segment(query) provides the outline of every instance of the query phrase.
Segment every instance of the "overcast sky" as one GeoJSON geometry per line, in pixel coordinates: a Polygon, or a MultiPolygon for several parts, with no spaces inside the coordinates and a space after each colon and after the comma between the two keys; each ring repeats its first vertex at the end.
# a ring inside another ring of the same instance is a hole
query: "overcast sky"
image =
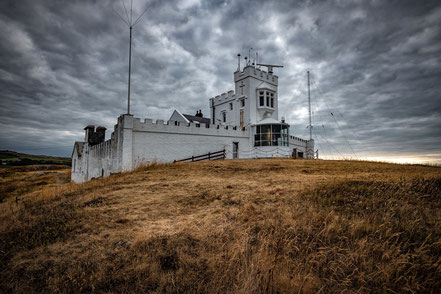
{"type": "MultiPolygon", "coordinates": [[[[291,125],[290,134],[308,139],[307,69],[312,73],[312,99],[314,134],[320,154],[329,157],[379,158],[441,162],[441,1],[385,1],[381,0],[299,1],[203,1],[193,0],[171,1],[133,0],[133,14],[136,18],[148,3],[150,7],[133,31],[132,113],[137,117],[167,120],[175,108],[191,115],[198,109],[209,116],[208,98],[233,89],[233,71],[237,68],[236,53],[247,54],[250,47],[259,52],[260,62],[284,65],[283,69],[274,70],[279,77],[279,115],[284,116],[291,125]]],[[[126,112],[128,51],[128,28],[113,11],[126,15],[121,1],[1,0],[0,8],[0,148],[38,154],[70,156],[74,141],[83,140],[83,128],[89,124],[107,126],[109,137],[118,116],[126,112]]]]}

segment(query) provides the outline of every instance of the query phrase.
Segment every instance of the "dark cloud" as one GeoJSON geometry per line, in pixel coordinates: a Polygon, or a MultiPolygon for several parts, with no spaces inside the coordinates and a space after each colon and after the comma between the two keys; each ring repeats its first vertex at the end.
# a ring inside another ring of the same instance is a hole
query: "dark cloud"
{"type": "MultiPolygon", "coordinates": [[[[251,46],[259,52],[262,62],[284,64],[284,68],[279,70],[280,112],[292,125],[292,135],[308,138],[306,70],[311,70],[314,135],[322,154],[335,157],[350,157],[352,152],[349,142],[359,157],[417,156],[430,161],[441,161],[441,6],[438,1],[363,1],[351,0],[317,1],[203,1],[194,0],[150,1],[151,7],[134,31],[132,89],[132,110],[135,116],[166,120],[175,108],[188,113],[201,109],[208,114],[208,98],[234,88],[232,72],[236,69],[236,53],[246,53],[251,46]]],[[[73,142],[82,138],[84,126],[88,124],[102,125],[112,129],[118,115],[126,112],[128,43],[128,29],[112,10],[126,15],[120,0],[85,1],[5,0],[0,3],[0,133],[0,148],[36,153],[70,155],[73,142]]],[[[134,16],[142,12],[146,2],[134,0],[134,16]]]]}

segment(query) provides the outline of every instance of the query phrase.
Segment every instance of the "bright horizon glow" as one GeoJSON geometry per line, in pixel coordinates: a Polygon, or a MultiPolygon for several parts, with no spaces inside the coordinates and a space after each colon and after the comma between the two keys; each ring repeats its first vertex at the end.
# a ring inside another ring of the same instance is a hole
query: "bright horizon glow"
{"type": "MultiPolygon", "coordinates": [[[[375,156],[359,156],[359,160],[374,161],[393,163],[404,164],[441,164],[441,158],[440,160],[441,154],[439,153],[432,154],[417,154],[397,155],[375,156]]],[[[342,159],[337,157],[331,156],[333,157],[327,156],[322,156],[321,159],[338,160],[342,159]]],[[[350,159],[357,160],[353,157],[349,157],[345,159],[350,159]]]]}
{"type": "Polygon", "coordinates": [[[426,159],[416,157],[408,156],[398,156],[396,157],[366,157],[365,159],[369,161],[377,161],[394,163],[405,164],[412,164],[425,163],[429,163],[429,161],[425,160],[426,159]]]}

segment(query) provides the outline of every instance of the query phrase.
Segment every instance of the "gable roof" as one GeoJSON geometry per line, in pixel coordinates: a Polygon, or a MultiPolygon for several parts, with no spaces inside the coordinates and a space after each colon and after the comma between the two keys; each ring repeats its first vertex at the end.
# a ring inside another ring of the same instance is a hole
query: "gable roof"
{"type": "Polygon", "coordinates": [[[184,117],[191,122],[195,122],[204,123],[208,125],[209,123],[210,125],[210,119],[208,118],[193,116],[194,115],[183,114],[184,117]]]}
{"type": "Polygon", "coordinates": [[[80,142],[78,141],[74,143],[74,146],[71,157],[72,157],[75,151],[76,148],[78,156],[79,157],[83,156],[82,155],[83,149],[85,142],[80,142]]]}
{"type": "Polygon", "coordinates": [[[180,111],[175,109],[171,116],[169,120],[171,120],[175,113],[179,115],[186,123],[189,123],[190,122],[180,111]]]}

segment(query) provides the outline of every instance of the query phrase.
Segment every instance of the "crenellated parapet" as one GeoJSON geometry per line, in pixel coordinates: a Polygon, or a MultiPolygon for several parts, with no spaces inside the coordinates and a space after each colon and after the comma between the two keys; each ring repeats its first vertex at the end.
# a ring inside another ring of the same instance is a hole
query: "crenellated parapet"
{"type": "Polygon", "coordinates": [[[290,142],[291,140],[294,141],[301,142],[306,144],[309,140],[304,139],[290,135],[290,142]]]}
{"type": "Polygon", "coordinates": [[[91,156],[98,157],[105,157],[111,154],[112,150],[112,139],[110,139],[108,140],[103,142],[96,145],[90,146],[89,151],[91,156]]]}
{"type": "Polygon", "coordinates": [[[140,118],[133,118],[133,132],[144,132],[167,133],[179,134],[198,135],[212,136],[235,137],[249,137],[249,129],[244,127],[245,128],[240,128],[239,126],[207,124],[202,123],[198,124],[192,123],[186,123],[175,121],[170,121],[158,120],[154,121],[151,119],[145,119],[142,122],[140,118]]]}
{"type": "Polygon", "coordinates": [[[214,97],[210,98],[210,100],[212,100],[214,104],[214,106],[228,102],[229,102],[235,99],[235,94],[233,90],[231,90],[226,93],[223,93],[214,97]]]}
{"type": "Polygon", "coordinates": [[[267,82],[276,86],[278,85],[278,76],[271,73],[269,73],[258,68],[256,68],[252,66],[247,66],[242,70],[244,71],[236,71],[234,74],[234,81],[236,82],[249,76],[254,77],[260,80],[267,82]]]}

